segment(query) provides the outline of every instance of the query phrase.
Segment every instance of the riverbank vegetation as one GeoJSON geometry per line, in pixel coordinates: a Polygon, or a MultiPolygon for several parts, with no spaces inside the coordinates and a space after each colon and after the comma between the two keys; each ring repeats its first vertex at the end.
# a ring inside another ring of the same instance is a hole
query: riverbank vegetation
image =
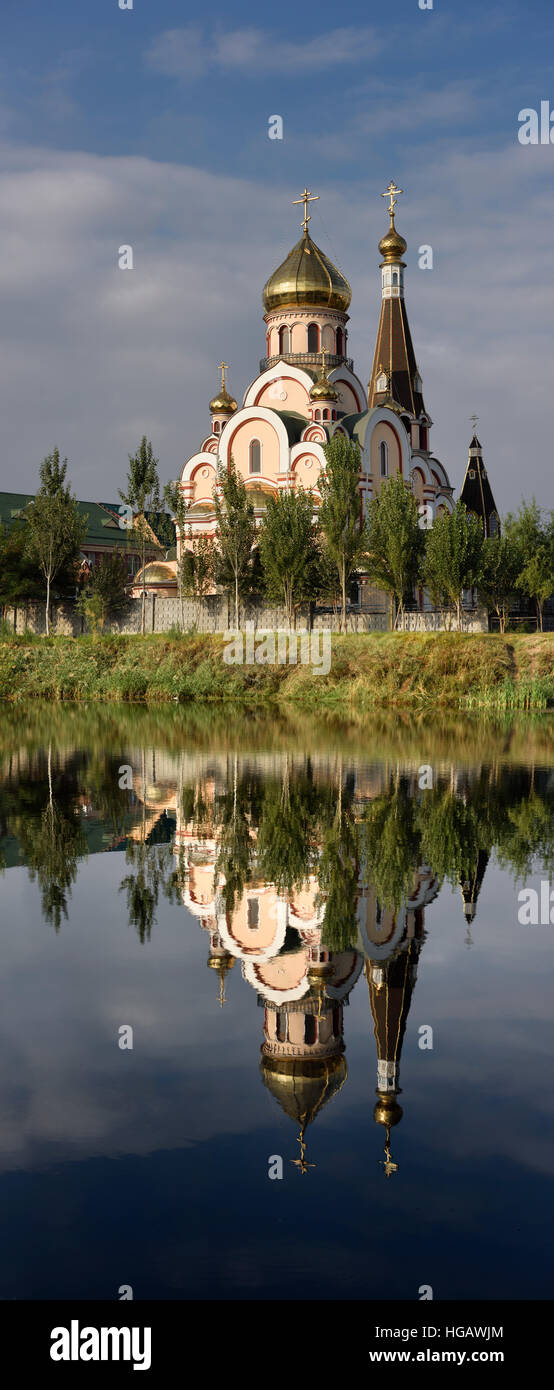
{"type": "Polygon", "coordinates": [[[74,701],[109,700],[146,703],[233,702],[240,705],[259,706],[290,702],[305,708],[334,711],[346,718],[361,718],[366,711],[391,707],[404,711],[437,709],[509,711],[554,708],[554,634],[373,633],[331,636],[330,671],[320,674],[312,664],[225,664],[224,657],[225,638],[220,634],[161,634],[142,636],[99,635],[79,637],[11,637],[5,630],[0,640],[0,699],[9,702],[39,699],[74,701]]]}

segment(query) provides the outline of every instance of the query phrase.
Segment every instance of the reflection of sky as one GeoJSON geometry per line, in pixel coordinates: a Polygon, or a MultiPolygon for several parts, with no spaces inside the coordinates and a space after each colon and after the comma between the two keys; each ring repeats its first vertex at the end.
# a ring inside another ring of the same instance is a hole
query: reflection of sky
{"type": "Polygon", "coordinates": [[[102,855],[83,863],[59,936],[40,919],[38,891],[22,868],[8,871],[1,886],[3,971],[0,992],[0,1211],[5,1236],[0,1297],[111,1297],[123,1281],[133,1284],[136,1296],[333,1297],[416,1298],[420,1283],[431,1283],[437,1298],[552,1296],[550,1261],[543,1247],[554,1162],[550,1049],[552,927],[522,928],[517,921],[517,890],[492,862],[485,877],[468,950],[461,898],[446,888],[426,911],[426,931],[400,1065],[404,1117],[391,1136],[399,1171],[387,1182],[381,1167],[384,1131],[374,1123],[376,1057],[366,982],[362,975],[344,1012],[349,1075],[343,1089],[308,1129],[308,1159],[318,1165],[305,1179],[287,1161],[298,1154],[295,1127],[262,1084],[259,1069],[263,1014],[237,963],[225,982],[229,1004],[218,1009],[218,977],[206,968],[209,937],[184,910],[161,900],[151,942],[143,947],[126,920],[125,897],[117,891],[127,868],[123,855],[102,855]],[[268,1156],[278,1152],[286,1159],[283,1182],[267,1180],[268,1156]],[[118,1049],[118,1027],[134,1025],[134,1051],[118,1049]],[[418,1027],[434,1026],[434,1051],[419,1051],[418,1027]]]}

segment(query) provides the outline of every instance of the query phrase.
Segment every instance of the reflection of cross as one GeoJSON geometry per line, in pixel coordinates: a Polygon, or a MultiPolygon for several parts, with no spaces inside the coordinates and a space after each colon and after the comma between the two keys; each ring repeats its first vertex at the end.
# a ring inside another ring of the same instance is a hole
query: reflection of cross
{"type": "Polygon", "coordinates": [[[313,195],[305,188],[303,195],[298,199],[293,201],[293,205],[304,203],[304,214],[303,229],[306,233],[308,229],[308,223],[311,219],[307,212],[308,204],[309,202],[319,200],[319,195],[313,195]]]}
{"type": "Polygon", "coordinates": [[[390,201],[388,210],[392,218],[394,215],[394,210],[397,204],[397,199],[393,196],[396,194],[402,194],[403,190],[397,187],[392,179],[387,189],[381,196],[390,198],[390,201]]]}
{"type": "Polygon", "coordinates": [[[386,1145],[385,1150],[385,1159],[382,1161],[386,1176],[388,1179],[392,1174],[398,1170],[398,1164],[392,1161],[391,1151],[389,1145],[386,1145]]]}
{"type": "Polygon", "coordinates": [[[226,385],[225,380],[225,373],[226,369],[230,366],[223,361],[222,360],[222,364],[218,364],[218,368],[222,373],[222,390],[225,390],[226,385]]]}
{"type": "Polygon", "coordinates": [[[308,1163],[305,1156],[306,1152],[306,1144],[304,1138],[304,1130],[302,1126],[298,1140],[300,1147],[300,1158],[292,1160],[291,1161],[294,1165],[299,1167],[303,1175],[305,1175],[309,1168],[315,1168],[316,1165],[308,1163]]]}

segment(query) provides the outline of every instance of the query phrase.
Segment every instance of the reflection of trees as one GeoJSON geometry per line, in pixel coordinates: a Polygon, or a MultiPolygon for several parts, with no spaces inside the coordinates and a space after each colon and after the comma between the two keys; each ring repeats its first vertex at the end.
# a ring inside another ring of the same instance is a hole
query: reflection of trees
{"type": "Polygon", "coordinates": [[[282,782],[268,781],[265,785],[258,836],[258,867],[260,875],[265,881],[274,883],[280,893],[289,892],[302,885],[313,871],[318,859],[318,825],[325,816],[329,799],[329,790],[316,788],[309,762],[305,772],[290,778],[290,759],[286,756],[282,782]]]}
{"type": "Polygon", "coordinates": [[[380,796],[366,807],[360,826],[360,851],[364,883],[374,886],[377,899],[381,906],[396,911],[412,890],[415,869],[420,862],[420,838],[416,822],[417,807],[406,782],[397,779],[388,794],[380,796]]]}
{"type": "Polygon", "coordinates": [[[130,841],[126,849],[126,862],[134,870],[122,880],[119,891],[126,890],[126,895],[129,924],[135,928],[142,944],[151,939],[152,928],[155,924],[160,891],[171,901],[175,901],[179,875],[175,870],[170,846],[166,845],[152,846],[144,842],[136,842],[130,841]]]}
{"type": "Polygon", "coordinates": [[[224,880],[221,893],[227,911],[233,911],[235,904],[242,896],[245,884],[251,879],[254,859],[255,845],[251,826],[258,821],[259,783],[248,774],[238,778],[238,759],[235,755],[230,783],[224,794],[217,798],[217,817],[221,826],[218,838],[218,852],[215,868],[216,877],[221,874],[224,880]]]}
{"type": "Polygon", "coordinates": [[[347,949],[354,944],[357,933],[356,909],[358,885],[359,828],[355,822],[353,811],[353,783],[349,777],[343,784],[342,765],[339,764],[337,779],[337,796],[335,812],[324,827],[321,855],[318,868],[319,890],[319,900],[325,902],[325,911],[322,926],[322,941],[329,950],[339,952],[347,949]]]}
{"type": "Polygon", "coordinates": [[[33,814],[17,818],[17,830],[32,882],[37,879],[41,894],[42,910],[45,920],[59,930],[62,918],[68,917],[68,896],[77,874],[78,863],[86,854],[86,843],[81,826],[74,813],[72,793],[62,787],[58,795],[54,795],[53,784],[52,749],[50,744],[48,751],[48,799],[39,816],[33,814]]]}

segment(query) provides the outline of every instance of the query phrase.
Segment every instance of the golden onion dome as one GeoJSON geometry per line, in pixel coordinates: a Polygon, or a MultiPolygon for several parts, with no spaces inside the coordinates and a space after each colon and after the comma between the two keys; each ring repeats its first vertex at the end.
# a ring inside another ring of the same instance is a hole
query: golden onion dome
{"type": "Polygon", "coordinates": [[[237,403],[235,399],[231,397],[225,388],[220,390],[216,396],[210,401],[209,408],[211,413],[229,414],[230,415],[237,410],[237,403]]]}
{"type": "Polygon", "coordinates": [[[327,307],[346,312],[351,302],[351,288],[344,276],[312,240],[306,229],[300,240],[290,252],[286,259],[268,279],[262,293],[264,307],[267,312],[285,305],[299,305],[309,307],[327,307]]]}
{"type": "Polygon", "coordinates": [[[339,400],[339,394],[325,374],[322,374],[312,387],[309,393],[310,401],[333,401],[335,402],[339,400]]]}
{"type": "Polygon", "coordinates": [[[390,225],[388,230],[379,243],[379,250],[385,262],[388,263],[401,261],[403,256],[407,249],[407,244],[405,240],[398,232],[395,226],[394,213],[390,213],[390,225]]]}

